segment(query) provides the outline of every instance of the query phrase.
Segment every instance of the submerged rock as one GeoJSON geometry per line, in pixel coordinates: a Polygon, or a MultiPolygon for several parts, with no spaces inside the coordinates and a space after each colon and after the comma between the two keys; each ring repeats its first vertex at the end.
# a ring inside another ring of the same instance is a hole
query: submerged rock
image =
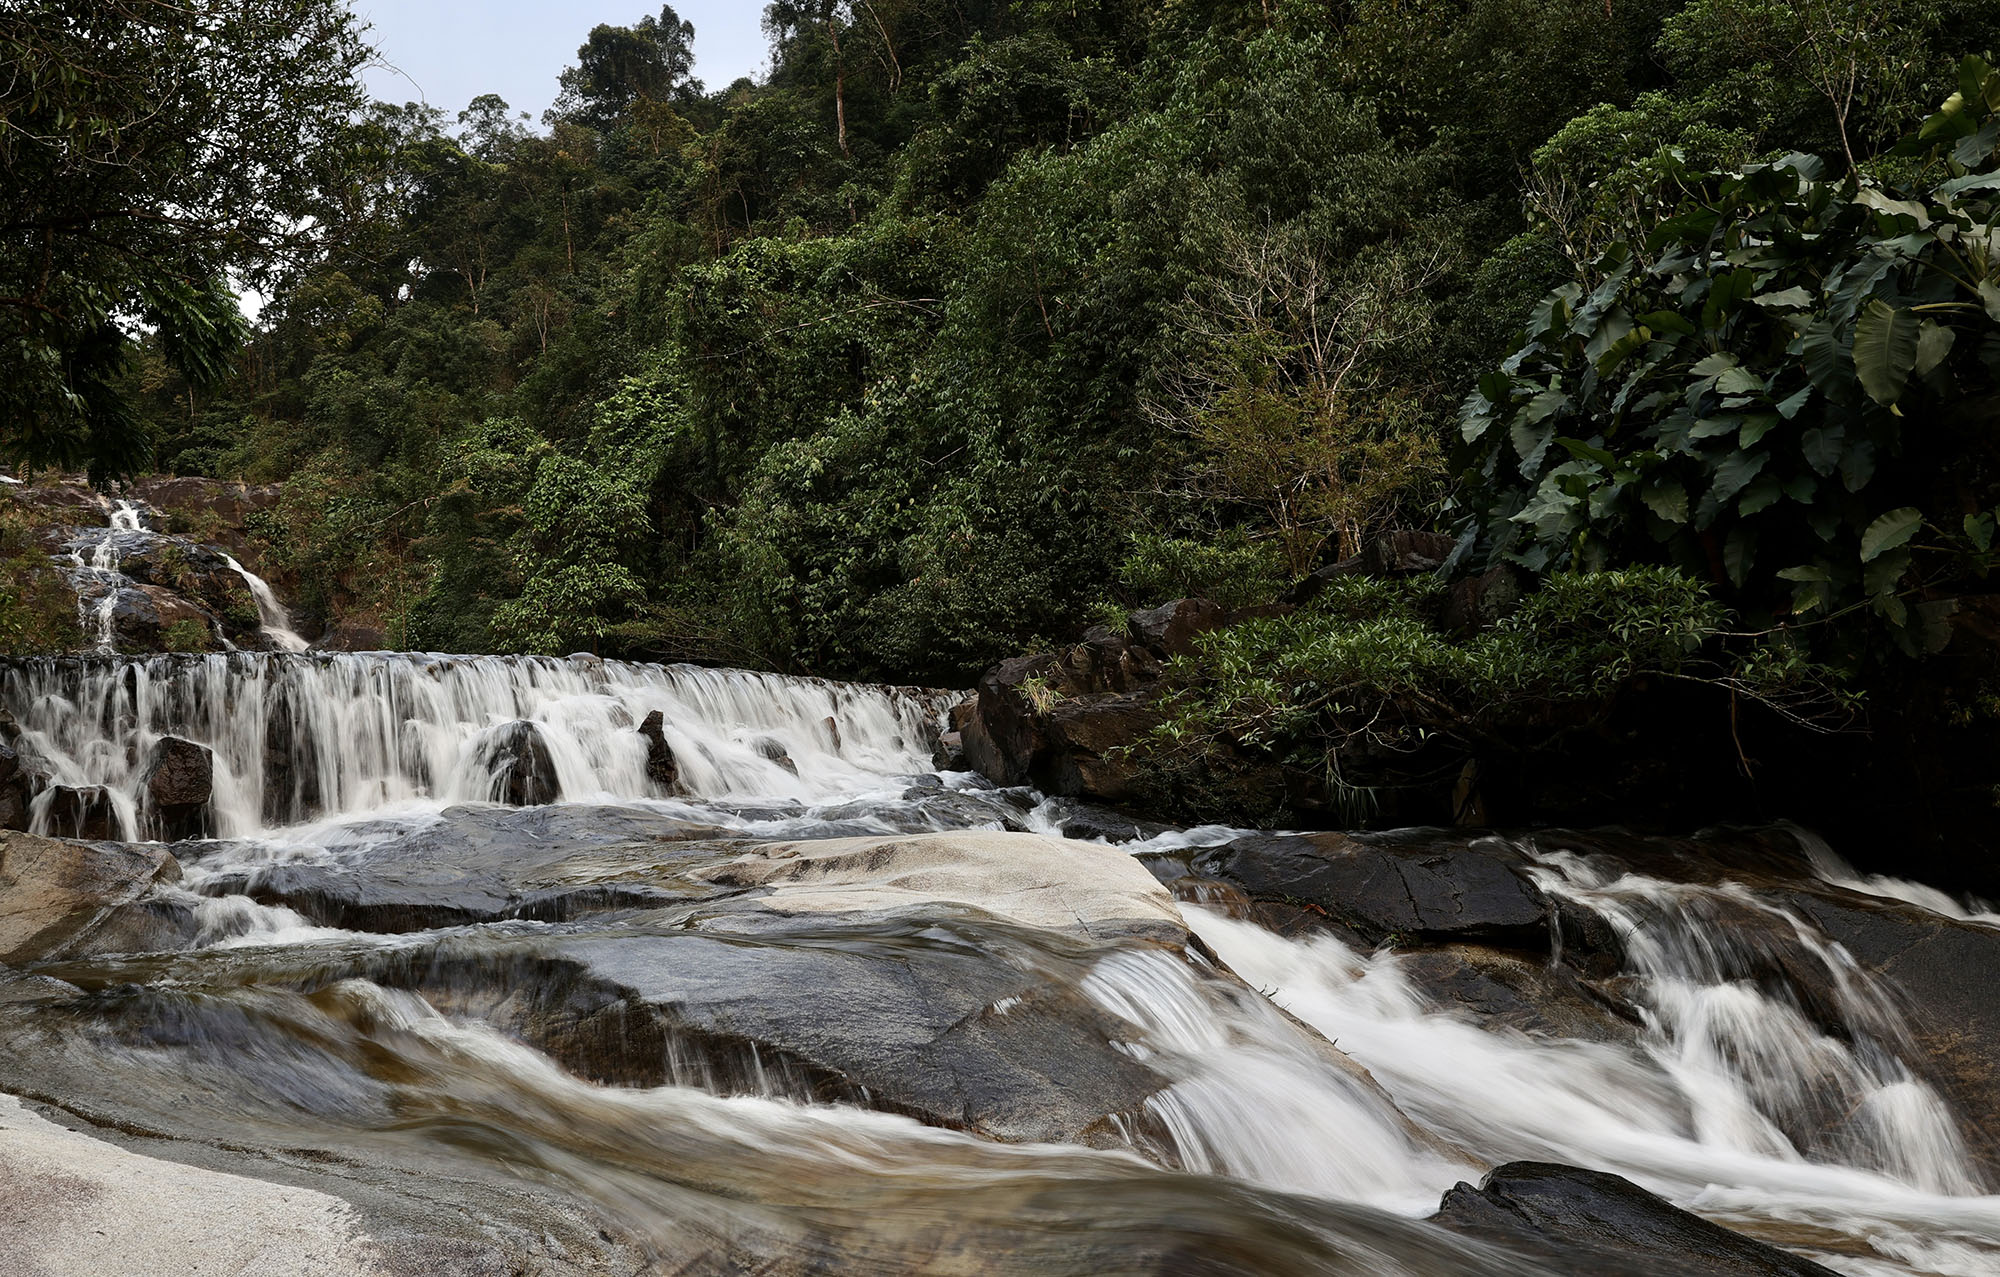
{"type": "Polygon", "coordinates": [[[654,710],[649,713],[637,730],[647,743],[646,775],[667,796],[679,793],[679,763],[665,737],[665,719],[662,711],[654,710]]]}
{"type": "Polygon", "coordinates": [[[475,752],[474,765],[483,769],[491,779],[491,799],[515,807],[544,806],[561,800],[562,789],[551,754],[539,728],[530,721],[518,720],[497,727],[483,739],[475,752]]]}
{"type": "Polygon", "coordinates": [[[212,835],[213,755],[208,748],[182,738],[167,736],[156,743],[140,778],[143,833],[149,838],[170,841],[204,838],[212,835]]]}
{"type": "Polygon", "coordinates": [[[181,867],[169,853],[154,847],[95,845],[0,831],[0,964],[16,965],[42,959],[121,950],[128,946],[111,938],[120,933],[118,914],[138,901],[158,883],[178,881],[181,867]]]}
{"type": "Polygon", "coordinates": [[[1591,1271],[1591,1257],[1599,1257],[1604,1270],[1685,1274],[1689,1277],[1834,1277],[1831,1269],[1696,1217],[1616,1175],[1547,1163],[1515,1162],[1494,1169],[1477,1189],[1463,1182],[1446,1193],[1433,1224],[1559,1259],[1564,1270],[1591,1271]]]}
{"type": "Polygon", "coordinates": [[[112,840],[119,836],[119,822],[110,791],[98,786],[53,786],[48,798],[47,823],[48,832],[57,837],[96,841],[112,840]]]}

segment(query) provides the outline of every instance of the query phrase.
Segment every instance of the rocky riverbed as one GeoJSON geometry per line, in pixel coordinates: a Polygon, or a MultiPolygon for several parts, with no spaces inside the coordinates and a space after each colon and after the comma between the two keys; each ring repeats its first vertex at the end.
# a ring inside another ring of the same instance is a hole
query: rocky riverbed
{"type": "MultiPolygon", "coordinates": [[[[2000,1072],[1984,978],[2000,965],[2000,929],[1969,905],[1908,884],[1861,880],[1804,831],[1764,827],[1669,840],[1604,832],[1296,834],[1162,826],[949,767],[952,695],[603,662],[248,653],[17,665],[0,683],[17,770],[103,790],[119,823],[111,840],[0,834],[0,1070],[14,1106],[0,1115],[11,1250],[37,1272],[191,1272],[190,1235],[240,1243],[266,1271],[1269,1273],[2000,1273],[2000,1072]],[[174,798],[199,837],[136,842],[174,798]]],[[[34,794],[25,824],[54,818],[34,794]]]]}

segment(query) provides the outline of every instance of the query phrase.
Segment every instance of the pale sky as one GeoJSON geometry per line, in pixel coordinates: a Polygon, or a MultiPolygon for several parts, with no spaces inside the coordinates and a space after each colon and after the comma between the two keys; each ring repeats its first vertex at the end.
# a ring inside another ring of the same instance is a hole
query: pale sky
{"type": "MultiPolygon", "coordinates": [[[[364,77],[374,97],[391,102],[424,101],[453,117],[480,93],[498,93],[517,111],[528,111],[536,126],[558,92],[557,78],[596,24],[630,25],[659,10],[661,0],[567,0],[558,4],[535,0],[351,0],[354,11],[374,27],[369,36],[385,64],[370,67],[364,77]]],[[[768,68],[768,49],[760,26],[765,0],[680,0],[672,5],[679,16],[695,25],[695,73],[710,89],[723,88],[740,76],[762,77],[768,68]]]]}

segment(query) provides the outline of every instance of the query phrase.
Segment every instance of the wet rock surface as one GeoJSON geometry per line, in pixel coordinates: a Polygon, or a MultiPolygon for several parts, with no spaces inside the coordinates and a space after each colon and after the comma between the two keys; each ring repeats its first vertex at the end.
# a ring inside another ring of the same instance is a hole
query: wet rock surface
{"type": "Polygon", "coordinates": [[[516,721],[499,726],[475,750],[474,765],[489,775],[493,800],[517,807],[544,806],[561,800],[562,789],[553,758],[539,728],[532,722],[516,721]]]}
{"type": "Polygon", "coordinates": [[[148,840],[175,841],[208,837],[213,831],[214,760],[212,752],[204,746],[170,735],[156,742],[140,777],[142,822],[148,840]]]}
{"type": "Polygon", "coordinates": [[[1393,937],[1466,938],[1545,949],[1549,938],[1549,903],[1521,869],[1521,853],[1496,839],[1464,844],[1431,841],[1420,832],[1410,835],[1356,835],[1256,836],[1202,853],[1193,860],[1195,872],[1240,887],[1252,897],[1316,909],[1373,943],[1393,937]]]}
{"type": "Polygon", "coordinates": [[[1457,1231],[1517,1245],[1586,1270],[1594,1262],[1612,1271],[1691,1274],[1695,1277],[1833,1277],[1831,1269],[1724,1228],[1684,1211],[1616,1175],[1547,1163],[1515,1162],[1493,1169],[1478,1188],[1462,1183],[1447,1193],[1433,1222],[1457,1231]]]}
{"type": "Polygon", "coordinates": [[[122,950],[122,919],[155,885],[179,880],[180,864],[163,849],[139,846],[83,843],[0,831],[0,964],[15,965],[53,958],[122,950]]]}

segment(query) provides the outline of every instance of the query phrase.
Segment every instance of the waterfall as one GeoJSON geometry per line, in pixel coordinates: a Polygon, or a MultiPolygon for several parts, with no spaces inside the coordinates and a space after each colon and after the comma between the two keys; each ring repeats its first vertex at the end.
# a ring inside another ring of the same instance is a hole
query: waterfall
{"type": "Polygon", "coordinates": [[[293,630],[289,614],[266,581],[246,568],[230,554],[218,552],[223,560],[246,584],[258,609],[262,634],[279,650],[289,652],[304,652],[310,647],[310,642],[293,630]]]}
{"type": "MultiPolygon", "coordinates": [[[[166,735],[194,741],[214,754],[214,827],[225,838],[314,818],[486,800],[493,796],[490,746],[496,734],[531,723],[566,800],[628,800],[664,796],[648,773],[648,742],[637,726],[657,709],[684,793],[701,797],[811,800],[878,786],[884,778],[926,770],[942,694],[721,670],[628,664],[591,658],[475,657],[384,653],[303,655],[241,652],[200,656],[41,659],[0,666],[0,704],[21,724],[21,751],[57,785],[134,795],[153,744],[166,735]]],[[[128,808],[120,808],[123,837],[135,836],[128,808]]]]}

